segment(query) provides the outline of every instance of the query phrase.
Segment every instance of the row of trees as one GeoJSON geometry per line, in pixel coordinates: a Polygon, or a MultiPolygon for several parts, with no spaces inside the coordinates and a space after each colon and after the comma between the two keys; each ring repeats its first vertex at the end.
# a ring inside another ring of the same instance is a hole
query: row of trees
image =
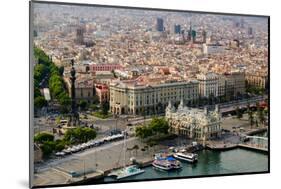
{"type": "Polygon", "coordinates": [[[68,129],[63,138],[64,139],[60,139],[54,140],[54,135],[50,133],[46,132],[39,133],[34,136],[34,142],[38,143],[43,153],[43,156],[46,157],[50,156],[53,152],[56,152],[61,151],[66,148],[66,146],[82,143],[86,142],[95,138],[97,134],[95,130],[91,128],[83,127],[76,127],[78,128],[68,129]]]}
{"type": "Polygon", "coordinates": [[[146,126],[147,125],[137,127],[136,130],[136,136],[142,138],[140,139],[144,139],[151,136],[162,134],[168,134],[169,127],[168,123],[164,118],[160,118],[154,117],[150,123],[146,126]]]}
{"type": "Polygon", "coordinates": [[[262,95],[267,92],[267,85],[266,88],[264,88],[256,86],[250,85],[247,81],[246,83],[246,92],[251,94],[262,95]]]}
{"type": "Polygon", "coordinates": [[[266,116],[268,112],[267,109],[263,108],[257,103],[256,106],[256,108],[251,108],[249,104],[247,107],[247,109],[242,109],[238,107],[236,107],[236,112],[235,110],[236,116],[239,120],[240,119],[242,118],[244,113],[247,113],[248,115],[248,119],[250,123],[251,127],[255,124],[257,128],[259,125],[260,124],[264,124],[266,120],[266,116]]]}
{"type": "Polygon", "coordinates": [[[255,124],[257,128],[259,125],[260,124],[264,125],[266,120],[266,116],[268,112],[267,109],[264,109],[257,104],[257,106],[256,104],[257,109],[258,110],[254,111],[248,106],[247,111],[248,117],[251,127],[255,124]]]}
{"type": "Polygon", "coordinates": [[[249,93],[259,95],[263,95],[265,93],[265,89],[258,87],[253,86],[250,86],[246,87],[246,92],[249,93]]]}
{"type": "Polygon", "coordinates": [[[97,134],[95,130],[91,128],[85,127],[79,127],[71,129],[70,129],[66,132],[64,136],[64,140],[69,142],[71,144],[76,144],[83,143],[95,138],[97,134]]]}
{"type": "Polygon", "coordinates": [[[53,69],[50,74],[49,84],[49,88],[52,96],[52,98],[57,100],[61,107],[61,112],[64,113],[68,113],[70,109],[71,100],[66,90],[65,89],[64,82],[61,75],[60,74],[57,67],[53,69]]]}
{"type": "Polygon", "coordinates": [[[208,105],[213,105],[219,103],[223,103],[228,102],[234,100],[245,98],[246,98],[250,97],[246,94],[244,94],[244,95],[238,92],[239,93],[234,94],[234,92],[231,94],[230,94],[222,96],[215,96],[215,95],[211,93],[208,97],[203,97],[199,96],[198,100],[194,100],[196,101],[192,104],[195,105],[201,106],[208,105]]]}
{"type": "Polygon", "coordinates": [[[40,88],[49,86],[52,98],[56,99],[59,103],[61,105],[62,109],[61,109],[63,113],[67,113],[69,111],[70,105],[70,98],[68,94],[65,89],[64,80],[63,82],[62,76],[64,71],[64,67],[60,67],[58,68],[50,59],[45,53],[44,51],[36,47],[34,49],[34,55],[36,60],[38,60],[38,64],[35,65],[34,72],[34,100],[35,108],[42,108],[42,107],[47,105],[47,103],[42,95],[41,96],[40,88]]]}
{"type": "Polygon", "coordinates": [[[35,142],[40,145],[40,147],[43,153],[43,155],[45,158],[47,157],[55,151],[59,151],[63,150],[65,146],[65,142],[64,142],[61,140],[54,140],[54,135],[50,133],[46,132],[41,132],[43,133],[39,133],[34,136],[34,142],[35,142]]]}
{"type": "Polygon", "coordinates": [[[34,70],[34,107],[38,109],[43,107],[47,105],[47,103],[45,99],[42,95],[40,91],[40,87],[41,87],[44,81],[48,75],[49,74],[49,70],[47,64],[50,62],[49,61],[44,52],[38,48],[35,47],[34,50],[34,55],[36,60],[38,60],[38,64],[35,65],[34,70]],[[46,64],[45,63],[46,61],[46,64]]]}

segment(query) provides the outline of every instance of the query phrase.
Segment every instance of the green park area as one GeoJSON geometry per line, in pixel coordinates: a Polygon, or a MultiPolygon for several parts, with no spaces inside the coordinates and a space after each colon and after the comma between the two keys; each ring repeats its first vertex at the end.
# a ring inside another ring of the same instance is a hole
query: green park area
{"type": "Polygon", "coordinates": [[[64,71],[64,67],[57,67],[45,53],[40,49],[36,47],[34,49],[34,53],[35,59],[38,63],[35,65],[34,70],[34,103],[35,109],[39,109],[47,105],[47,103],[40,91],[41,87],[46,87],[50,89],[50,91],[52,99],[54,99],[60,104],[61,110],[63,113],[67,113],[69,111],[70,107],[70,98],[66,90],[63,80],[62,76],[64,71]]]}
{"type": "Polygon", "coordinates": [[[95,130],[90,128],[84,127],[78,127],[76,128],[68,129],[63,138],[55,140],[55,138],[53,134],[47,132],[37,133],[34,137],[34,142],[36,142],[40,147],[43,153],[44,158],[48,158],[52,153],[61,151],[67,147],[72,145],[84,143],[95,138],[97,134],[95,130]]]}
{"type": "Polygon", "coordinates": [[[156,145],[161,141],[168,139],[172,139],[176,137],[176,136],[170,133],[169,132],[169,125],[165,118],[154,117],[148,125],[142,125],[137,127],[135,133],[136,131],[136,136],[149,145],[156,145]]]}

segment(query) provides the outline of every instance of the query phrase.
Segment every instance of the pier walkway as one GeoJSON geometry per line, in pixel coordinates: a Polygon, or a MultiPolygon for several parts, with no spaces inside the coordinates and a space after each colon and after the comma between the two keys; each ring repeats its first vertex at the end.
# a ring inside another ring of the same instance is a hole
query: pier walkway
{"type": "Polygon", "coordinates": [[[261,152],[265,152],[268,153],[268,148],[263,147],[258,145],[244,144],[239,144],[238,147],[244,148],[257,151],[261,152]]]}

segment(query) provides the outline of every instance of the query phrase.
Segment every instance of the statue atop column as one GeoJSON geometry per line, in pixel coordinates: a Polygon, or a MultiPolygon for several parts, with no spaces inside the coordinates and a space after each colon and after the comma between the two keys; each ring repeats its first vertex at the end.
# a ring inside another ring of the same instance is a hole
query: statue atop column
{"type": "Polygon", "coordinates": [[[76,72],[74,66],[74,61],[72,58],[71,63],[72,67],[70,72],[71,76],[70,74],[71,88],[71,107],[70,124],[72,126],[77,126],[79,122],[79,115],[77,111],[77,107],[75,97],[75,84],[76,76],[75,78],[76,72]]]}

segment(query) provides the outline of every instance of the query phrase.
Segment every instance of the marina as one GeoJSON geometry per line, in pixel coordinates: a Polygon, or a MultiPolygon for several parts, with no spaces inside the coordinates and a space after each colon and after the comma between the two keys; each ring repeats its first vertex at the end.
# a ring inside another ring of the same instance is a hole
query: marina
{"type": "MultiPolygon", "coordinates": [[[[264,154],[244,149],[237,148],[232,150],[226,151],[219,151],[205,150],[198,152],[198,162],[193,164],[187,162],[181,161],[182,167],[181,169],[173,171],[161,171],[155,170],[152,166],[148,166],[144,168],[145,172],[144,174],[133,176],[127,179],[123,179],[124,181],[129,180],[147,180],[161,178],[181,177],[198,176],[211,175],[224,174],[228,174],[254,172],[267,172],[269,168],[268,167],[268,156],[264,154]]],[[[105,177],[103,182],[110,182],[115,181],[112,177],[105,177]]]]}
{"type": "MultiPolygon", "coordinates": [[[[250,139],[255,139],[251,142],[232,144],[223,144],[225,145],[218,144],[211,146],[213,147],[208,146],[204,149],[196,150],[197,148],[193,146],[186,148],[190,151],[186,152],[184,149],[179,150],[172,148],[176,152],[172,153],[159,153],[155,154],[154,159],[151,166],[151,161],[147,161],[142,167],[146,174],[130,177],[130,179],[141,180],[147,180],[155,178],[162,178],[179,177],[198,176],[222,174],[247,173],[248,172],[266,172],[269,170],[268,163],[268,158],[267,139],[262,145],[260,142],[256,143],[256,136],[259,140],[260,137],[267,137],[267,130],[263,128],[260,129],[255,130],[251,134],[254,136],[250,139]],[[170,166],[166,166],[160,167],[156,164],[155,166],[155,160],[160,159],[164,159],[172,156],[180,161],[181,169],[174,169],[170,166]],[[158,172],[159,168],[165,171],[158,172]],[[189,153],[191,151],[196,151],[196,153],[189,153]],[[179,155],[183,155],[181,156],[186,158],[179,158],[179,155]],[[158,168],[156,171],[155,168],[158,168]]],[[[105,177],[103,182],[109,182],[113,181],[112,178],[105,177]]]]}
{"type": "Polygon", "coordinates": [[[130,138],[126,140],[117,141],[112,144],[108,143],[90,150],[82,151],[50,163],[46,168],[42,167],[37,173],[38,177],[36,180],[39,184],[55,184],[59,182],[67,184],[68,183],[95,183],[114,182],[130,180],[142,180],[162,178],[198,176],[224,174],[228,174],[254,172],[265,172],[269,171],[268,164],[267,140],[260,140],[260,137],[267,137],[267,133],[263,129],[259,129],[259,131],[245,142],[233,143],[218,141],[208,141],[207,145],[205,148],[200,144],[195,142],[191,142],[187,145],[181,146],[180,144],[185,142],[178,139],[174,142],[167,142],[144,152],[133,153],[123,149],[129,149],[133,146],[138,145],[143,149],[142,143],[135,138],[130,138]],[[181,159],[176,156],[182,153],[194,158],[194,162],[181,159]],[[119,158],[113,162],[111,154],[119,154],[119,158]],[[177,143],[177,146],[169,147],[166,143],[177,143]],[[49,180],[41,179],[47,175],[52,175],[49,180]],[[67,163],[71,160],[71,164],[67,163]],[[174,165],[171,164],[174,160],[174,165]]]}

